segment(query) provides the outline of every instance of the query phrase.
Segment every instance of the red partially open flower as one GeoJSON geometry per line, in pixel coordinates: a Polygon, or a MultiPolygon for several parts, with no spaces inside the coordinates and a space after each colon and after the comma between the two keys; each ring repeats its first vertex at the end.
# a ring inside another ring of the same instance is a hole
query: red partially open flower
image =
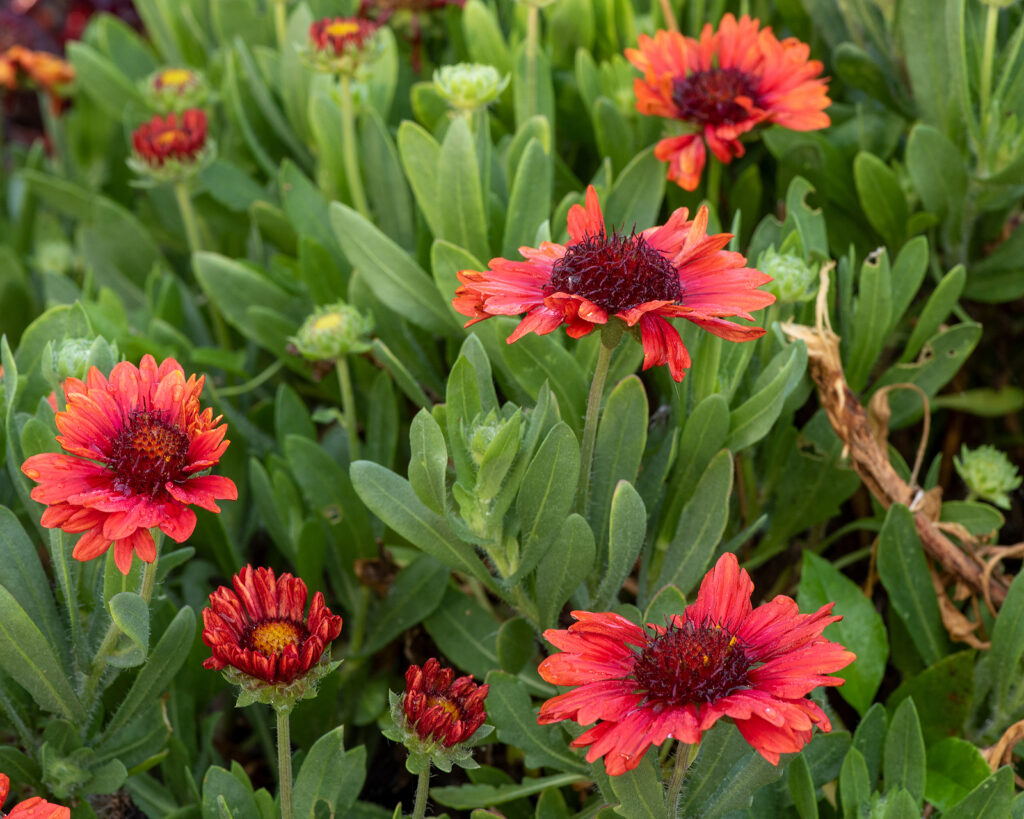
{"type": "Polygon", "coordinates": [[[727,163],[745,152],[739,137],[761,123],[775,123],[796,131],[824,129],[831,122],[823,110],[830,105],[821,61],[809,60],[809,46],[792,37],[779,41],[769,26],[761,30],[758,20],[745,15],[738,21],[730,14],[725,14],[716,33],[706,24],[698,41],[673,31],[657,31],[653,39],[641,34],[638,49],[627,49],[625,55],[645,76],[633,81],[639,112],[684,121],[694,125],[696,132],[662,140],[655,148],[657,158],[670,162],[668,177],[689,191],[697,188],[706,159],[705,143],[720,161],[727,163]]]}
{"type": "Polygon", "coordinates": [[[204,109],[190,108],[180,114],[170,113],[165,118],[158,115],[140,126],[133,132],[132,141],[135,153],[143,162],[151,167],[160,167],[170,160],[185,164],[197,162],[207,144],[207,117],[204,109]]]}
{"type": "MultiPolygon", "coordinates": [[[[65,807],[48,802],[40,797],[33,797],[17,804],[6,814],[0,814],[13,819],[70,819],[70,809],[65,807]]],[[[0,773],[0,810],[7,798],[9,791],[9,779],[7,775],[0,773]]]]}
{"type": "Polygon", "coordinates": [[[272,569],[247,566],[232,578],[233,589],[222,585],[210,595],[210,607],[203,610],[204,629],[201,637],[213,654],[203,662],[205,668],[218,670],[230,666],[247,675],[271,684],[288,684],[310,671],[321,659],[327,647],[342,631],[342,618],[331,613],[320,591],[314,593],[307,617],[305,610],[308,590],[304,581],[286,572],[276,579],[272,569]]]}
{"type": "Polygon", "coordinates": [[[333,51],[337,56],[350,49],[361,50],[368,39],[376,32],[378,25],[369,20],[355,17],[326,18],[313,22],[310,28],[310,40],[317,49],[323,51],[333,51]]]}
{"type": "Polygon", "coordinates": [[[645,355],[643,369],[667,363],[673,378],[681,381],[691,360],[677,330],[665,319],[682,317],[725,339],[742,342],[763,336],[764,328],[741,326],[725,320],[726,315],[753,319],[749,312],[772,304],[774,296],[756,288],[772,279],[757,270],[746,268],[744,255],[723,249],[732,237],[728,234],[707,235],[708,211],[702,207],[691,222],[686,208],[676,210],[665,225],[626,235],[607,231],[595,189],[587,189],[586,206],[574,205],[568,213],[569,242],[565,245],[545,241],[540,248],[519,248],[526,261],[492,258],[489,271],[459,271],[461,284],[452,302],[456,311],[471,318],[466,327],[495,315],[527,314],[507,340],[512,343],[527,333],[548,334],[565,323],[568,335],[578,339],[615,316],[629,327],[638,326],[645,355]]]}
{"type": "Polygon", "coordinates": [[[641,627],[614,613],[572,612],[577,622],[565,630],[547,630],[544,638],[563,651],[542,661],[539,672],[548,683],[579,687],[544,702],[537,720],[543,724],[569,719],[583,725],[596,724],[573,741],[572,747],[590,747],[586,758],[591,763],[603,756],[608,775],[619,775],[637,766],[647,749],[671,737],[689,745],[699,743],[703,733],[725,716],[733,720],[746,740],[771,763],[778,764],[780,753],[797,752],[810,740],[814,724],[827,732],[832,727],[825,713],[805,696],[817,686],[835,686],[844,681],[827,673],[842,669],[855,659],[855,654],[821,637],[824,628],[842,617],[831,615],[832,603],[811,614],[800,614],[793,599],[781,595],[753,610],[750,600],[754,585],[733,554],[725,553],[703,580],[696,601],[664,626],[649,624],[641,627]]]}
{"type": "Polygon", "coordinates": [[[195,529],[196,519],[190,503],[218,513],[217,499],[237,499],[237,488],[230,478],[200,474],[216,464],[228,446],[225,427],[209,408],[201,412],[199,400],[205,378],[192,375],[186,380],[181,364],[170,358],[158,366],[152,356],[146,354],[138,367],[125,361],[115,365],[107,379],[93,366],[84,382],[72,377],[64,382],[67,410],[56,414],[56,423],[62,434],[56,439],[68,454],[44,453],[27,458],[21,470],[39,485],[31,491],[31,498],[48,505],[41,518],[42,526],[81,534],[72,556],[84,562],[105,553],[113,542],[116,565],[127,575],[135,552],[148,563],[157,557],[151,528],[157,527],[175,541],[184,542],[195,529]]]}
{"type": "Polygon", "coordinates": [[[476,684],[470,675],[454,679],[454,669],[440,666],[438,659],[430,658],[420,667],[412,664],[406,672],[407,689],[403,699],[403,712],[408,725],[424,743],[437,742],[448,748],[467,741],[480,727],[486,719],[484,704],[490,686],[476,684]]]}

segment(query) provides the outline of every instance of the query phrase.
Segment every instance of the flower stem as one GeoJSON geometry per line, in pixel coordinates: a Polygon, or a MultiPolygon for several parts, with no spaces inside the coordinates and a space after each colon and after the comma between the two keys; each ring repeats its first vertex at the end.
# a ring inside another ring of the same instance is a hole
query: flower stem
{"type": "Polygon", "coordinates": [[[526,63],[525,118],[527,119],[538,113],[537,97],[538,93],[537,67],[539,40],[539,7],[529,3],[527,10],[527,29],[525,49],[526,63]]]}
{"type": "Polygon", "coordinates": [[[336,361],[336,367],[342,399],[342,408],[348,437],[350,462],[358,460],[360,456],[360,444],[358,434],[356,408],[349,366],[345,355],[340,355],[336,361]]]}
{"type": "Polygon", "coordinates": [[[981,65],[980,94],[980,119],[984,127],[988,123],[996,40],[998,25],[998,8],[994,5],[989,5],[987,9],[982,60],[981,65]]]}
{"type": "Polygon", "coordinates": [[[172,185],[183,223],[190,253],[193,254],[201,250],[201,239],[197,221],[186,182],[178,181],[172,185]]]}
{"type": "Polygon", "coordinates": [[[287,43],[287,27],[286,4],[284,0],[271,0],[274,7],[274,20],[276,33],[279,49],[283,51],[287,43]]]}
{"type": "Polygon", "coordinates": [[[369,207],[364,192],[357,159],[357,151],[355,131],[355,118],[352,97],[351,79],[343,73],[340,79],[341,94],[342,134],[343,162],[351,196],[355,207],[364,218],[370,219],[369,207]]]}
{"type": "Polygon", "coordinates": [[[426,765],[420,772],[418,776],[416,793],[412,819],[425,819],[427,800],[429,788],[430,766],[426,765]]]}
{"type": "Polygon", "coordinates": [[[660,0],[660,7],[662,15],[666,27],[669,31],[678,32],[679,28],[671,4],[670,0],[660,0]]]}
{"type": "Polygon", "coordinates": [[[289,708],[276,709],[277,719],[277,735],[278,757],[279,790],[281,819],[292,819],[293,813],[292,768],[290,735],[289,708]]]}
{"type": "Polygon", "coordinates": [[[699,745],[697,744],[690,745],[677,741],[674,766],[669,786],[667,798],[668,819],[675,819],[678,815],[678,802],[683,782],[688,769],[696,755],[699,745]]]}
{"type": "Polygon", "coordinates": [[[575,507],[576,511],[586,516],[589,505],[589,493],[592,462],[602,395],[613,351],[621,338],[622,326],[620,320],[612,319],[614,325],[610,322],[602,331],[601,342],[589,394],[580,453],[580,462],[579,479],[575,507]]]}

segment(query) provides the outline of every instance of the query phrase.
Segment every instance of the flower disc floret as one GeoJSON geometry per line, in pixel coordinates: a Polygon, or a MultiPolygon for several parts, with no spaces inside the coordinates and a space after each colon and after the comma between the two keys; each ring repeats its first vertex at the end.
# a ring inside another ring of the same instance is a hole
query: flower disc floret
{"type": "Polygon", "coordinates": [[[733,554],[725,553],[704,579],[695,602],[663,625],[637,625],[615,613],[572,612],[576,622],[566,630],[547,630],[543,636],[562,652],[546,658],[538,669],[546,682],[575,688],[546,701],[539,711],[538,722],[546,724],[568,719],[590,728],[572,742],[573,747],[588,747],[587,760],[592,763],[603,756],[608,775],[618,775],[636,767],[647,750],[671,737],[689,745],[701,742],[702,734],[722,718],[731,718],[747,741],[767,760],[778,765],[780,754],[799,751],[810,739],[814,725],[829,732],[831,723],[819,706],[805,697],[816,687],[840,685],[843,679],[828,675],[852,663],[856,655],[822,637],[823,629],[842,618],[831,614],[832,603],[811,614],[800,614],[794,601],[782,595],[755,609],[751,607],[752,582],[733,554]]]}
{"type": "Polygon", "coordinates": [[[625,55],[644,75],[634,80],[637,110],[646,115],[659,116],[688,125],[690,133],[669,137],[656,144],[655,153],[660,160],[669,162],[668,178],[688,190],[696,190],[706,161],[706,147],[721,161],[727,163],[745,153],[739,137],[765,122],[800,131],[826,128],[831,122],[824,110],[830,105],[822,62],[809,59],[809,46],[792,37],[779,41],[770,27],[760,28],[759,20],[725,14],[716,32],[708,23],[697,40],[672,31],[658,31],[653,38],[641,34],[637,49],[627,49],[625,55]]]}
{"type": "Polygon", "coordinates": [[[179,67],[172,67],[158,70],[147,77],[143,82],[143,92],[152,107],[157,110],[179,112],[192,108],[199,108],[205,104],[209,96],[209,88],[203,74],[189,68],[179,67]]]}
{"type": "Polygon", "coordinates": [[[676,210],[664,225],[626,235],[607,229],[595,189],[587,189],[584,206],[574,205],[568,213],[569,241],[564,245],[546,241],[538,248],[520,247],[524,261],[493,258],[487,271],[462,270],[457,274],[461,284],[454,294],[453,309],[469,318],[466,327],[493,316],[527,313],[507,340],[510,344],[530,332],[546,334],[565,324],[567,335],[578,339],[613,320],[621,321],[639,337],[645,353],[644,369],[666,363],[674,380],[682,380],[691,360],[677,330],[668,322],[668,318],[683,318],[729,341],[744,341],[759,338],[766,330],[724,320],[732,315],[753,321],[750,311],[769,306],[776,297],[757,288],[771,280],[765,273],[744,267],[746,260],[742,254],[726,250],[731,234],[707,235],[708,211],[702,207],[691,222],[686,208],[676,210]]]}
{"type": "Polygon", "coordinates": [[[184,542],[195,529],[196,517],[191,504],[219,513],[218,499],[237,499],[237,488],[229,478],[202,473],[216,465],[227,447],[226,428],[209,408],[201,411],[199,399],[205,378],[193,375],[186,379],[181,364],[169,358],[158,366],[152,356],[144,356],[138,367],[125,361],[114,366],[108,378],[92,366],[84,382],[72,377],[64,382],[67,410],[56,413],[56,425],[62,434],[56,438],[66,453],[45,453],[28,458],[21,470],[37,484],[30,497],[48,506],[41,519],[43,526],[81,534],[72,555],[82,562],[102,555],[113,543],[115,563],[127,575],[135,552],[145,562],[152,562],[157,554],[150,529],[158,528],[177,542],[184,542]]]}

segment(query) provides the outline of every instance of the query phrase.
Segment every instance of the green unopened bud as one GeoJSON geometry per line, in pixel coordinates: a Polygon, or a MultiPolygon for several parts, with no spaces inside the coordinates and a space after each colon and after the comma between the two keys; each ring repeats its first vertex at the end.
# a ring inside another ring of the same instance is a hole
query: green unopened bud
{"type": "Polygon", "coordinates": [[[361,353],[371,349],[366,337],[372,331],[374,324],[372,316],[364,316],[355,308],[342,302],[319,307],[306,320],[300,329],[298,335],[289,339],[303,356],[312,360],[335,360],[349,353],[361,353]]]}
{"type": "Polygon", "coordinates": [[[190,108],[201,108],[205,106],[210,96],[209,86],[203,74],[188,68],[174,67],[159,70],[149,75],[142,83],[142,93],[152,109],[160,113],[175,112],[179,113],[190,108]]]}
{"type": "Polygon", "coordinates": [[[1009,493],[1021,486],[1022,479],[1017,470],[1004,453],[989,444],[972,450],[963,445],[959,457],[954,456],[954,466],[969,490],[969,499],[980,498],[1004,509],[1010,508],[1009,493]]]}
{"type": "Polygon", "coordinates": [[[474,63],[461,63],[442,67],[434,71],[433,79],[436,89],[454,109],[471,111],[487,105],[496,100],[507,86],[510,79],[509,75],[503,76],[494,66],[474,63]]]}
{"type": "Polygon", "coordinates": [[[789,253],[779,253],[771,246],[760,255],[757,266],[759,270],[772,277],[772,281],[765,284],[765,289],[774,294],[780,303],[794,303],[806,301],[813,298],[817,290],[818,273],[800,257],[789,253]]]}
{"type": "Polygon", "coordinates": [[[109,372],[118,361],[120,356],[116,343],[111,343],[101,336],[93,339],[77,337],[63,339],[59,342],[47,342],[40,360],[42,375],[55,390],[59,390],[61,385],[68,378],[75,378],[84,381],[90,368],[94,366],[103,372],[109,372]]]}

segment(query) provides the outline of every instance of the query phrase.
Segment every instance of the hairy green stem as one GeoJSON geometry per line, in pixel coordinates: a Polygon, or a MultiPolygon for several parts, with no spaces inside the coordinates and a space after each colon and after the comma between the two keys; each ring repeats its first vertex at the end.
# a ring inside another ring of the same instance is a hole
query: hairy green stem
{"type": "Polygon", "coordinates": [[[287,44],[287,13],[285,0],[271,0],[274,7],[274,18],[275,28],[279,49],[283,51],[287,44]]]}
{"type": "Polygon", "coordinates": [[[173,185],[174,193],[182,219],[190,254],[193,254],[201,250],[201,241],[199,227],[186,181],[178,180],[173,185]]]}
{"type": "Polygon", "coordinates": [[[352,96],[351,79],[343,73],[340,79],[342,125],[342,140],[343,160],[350,193],[355,207],[364,218],[370,219],[370,212],[363,188],[358,164],[355,128],[355,117],[352,96]]]}
{"type": "Polygon", "coordinates": [[[538,72],[537,68],[539,41],[539,7],[529,4],[527,10],[527,31],[525,48],[526,64],[526,118],[532,117],[538,113],[538,72]]]}
{"type": "Polygon", "coordinates": [[[987,9],[984,38],[983,53],[981,64],[980,93],[980,110],[979,114],[983,129],[990,124],[997,128],[999,123],[989,123],[989,108],[991,96],[993,69],[994,62],[999,10],[995,5],[989,5],[987,9]]]}
{"type": "Polygon", "coordinates": [[[430,768],[429,763],[418,775],[416,794],[412,819],[425,819],[427,800],[429,788],[430,768]]]}
{"type": "Polygon", "coordinates": [[[348,438],[350,463],[360,458],[360,444],[358,432],[356,408],[354,394],[349,366],[345,355],[340,355],[336,361],[336,368],[342,400],[342,407],[348,438]]]}
{"type": "Polygon", "coordinates": [[[618,319],[612,319],[602,331],[600,347],[589,393],[580,452],[580,462],[579,479],[575,507],[576,511],[585,516],[588,510],[591,471],[601,400],[613,351],[621,338],[622,326],[618,319]]]}
{"type": "Polygon", "coordinates": [[[276,710],[277,720],[277,738],[279,789],[281,819],[292,819],[293,813],[292,762],[291,756],[290,727],[289,715],[291,708],[282,708],[276,710]]]}
{"type": "Polygon", "coordinates": [[[666,800],[668,819],[675,819],[678,815],[678,803],[683,782],[688,769],[696,755],[699,745],[697,744],[690,745],[677,741],[676,745],[675,762],[666,800]]]}

